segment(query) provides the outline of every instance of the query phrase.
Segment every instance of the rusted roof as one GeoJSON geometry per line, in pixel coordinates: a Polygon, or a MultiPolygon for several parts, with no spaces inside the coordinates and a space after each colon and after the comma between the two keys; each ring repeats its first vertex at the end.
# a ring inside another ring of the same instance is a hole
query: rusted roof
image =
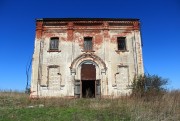
{"type": "Polygon", "coordinates": [[[135,18],[44,18],[40,19],[36,19],[36,21],[139,21],[139,19],[135,18]]]}

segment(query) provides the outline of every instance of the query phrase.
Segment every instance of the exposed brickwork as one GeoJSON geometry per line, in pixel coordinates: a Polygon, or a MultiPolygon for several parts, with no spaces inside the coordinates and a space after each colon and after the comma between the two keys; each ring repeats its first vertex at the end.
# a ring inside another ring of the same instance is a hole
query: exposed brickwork
{"type": "MultiPolygon", "coordinates": [[[[82,97],[82,86],[81,71],[82,64],[92,64],[95,66],[83,66],[86,67],[95,67],[95,74],[96,78],[93,80],[88,81],[94,81],[93,84],[95,84],[95,97],[105,97],[112,96],[116,97],[124,95],[127,95],[131,93],[130,87],[132,82],[135,75],[144,73],[143,67],[142,50],[140,31],[140,24],[138,19],[111,19],[85,18],[79,19],[75,18],[69,19],[58,18],[54,19],[38,19],[36,22],[36,29],[35,48],[33,56],[32,78],[31,85],[31,97],[82,97]],[[126,37],[126,50],[118,50],[117,37],[126,37]],[[59,38],[58,49],[54,50],[50,50],[50,41],[53,36],[59,38]],[[92,50],[84,50],[85,37],[92,37],[92,50]]],[[[86,72],[87,73],[89,69],[85,68],[86,72]]],[[[83,77],[87,75],[83,75],[83,77]]]]}

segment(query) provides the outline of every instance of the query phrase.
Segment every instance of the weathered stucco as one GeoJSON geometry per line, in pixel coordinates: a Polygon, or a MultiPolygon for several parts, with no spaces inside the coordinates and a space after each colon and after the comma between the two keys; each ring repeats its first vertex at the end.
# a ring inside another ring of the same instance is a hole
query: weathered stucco
{"type": "Polygon", "coordinates": [[[76,97],[75,94],[75,81],[79,80],[80,86],[80,98],[82,86],[81,79],[81,65],[84,63],[90,63],[95,65],[96,71],[96,80],[99,80],[100,86],[100,97],[107,97],[111,96],[116,97],[124,95],[127,95],[131,93],[131,83],[136,75],[144,73],[143,67],[141,37],[140,35],[139,20],[137,19],[73,19],[40,19],[36,20],[36,34],[34,50],[33,59],[32,71],[31,90],[31,97],[76,97]],[[59,37],[59,51],[49,51],[50,37],[59,37]],[[84,51],[83,47],[84,41],[84,37],[92,37],[93,49],[92,51],[84,51]],[[121,51],[117,49],[117,37],[126,37],[126,51],[121,51]]]}

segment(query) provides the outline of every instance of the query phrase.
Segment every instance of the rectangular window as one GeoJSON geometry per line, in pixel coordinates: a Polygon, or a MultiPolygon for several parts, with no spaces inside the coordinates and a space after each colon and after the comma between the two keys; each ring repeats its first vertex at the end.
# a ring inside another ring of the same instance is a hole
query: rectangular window
{"type": "Polygon", "coordinates": [[[92,37],[85,37],[84,40],[84,51],[88,51],[92,50],[92,37]]]}
{"type": "Polygon", "coordinates": [[[126,50],[126,37],[119,37],[117,38],[118,50],[126,50]]]}
{"type": "Polygon", "coordinates": [[[56,38],[51,38],[50,43],[50,50],[58,50],[59,40],[59,38],[55,37],[56,38]]]}

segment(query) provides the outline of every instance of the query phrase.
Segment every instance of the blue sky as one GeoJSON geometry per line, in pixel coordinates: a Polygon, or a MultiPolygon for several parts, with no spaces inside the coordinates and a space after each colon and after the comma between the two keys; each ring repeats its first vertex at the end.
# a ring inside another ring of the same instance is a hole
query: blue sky
{"type": "Polygon", "coordinates": [[[0,62],[0,90],[5,90],[9,89],[16,90],[24,90],[26,85],[26,66],[29,62],[32,56],[34,47],[35,31],[35,18],[50,18],[85,17],[126,18],[139,18],[141,22],[141,28],[143,44],[143,55],[145,70],[145,72],[152,74],[156,74],[170,80],[168,87],[170,89],[180,89],[180,0],[151,0],[147,1],[143,0],[92,0],[88,1],[84,0],[0,0],[0,43],[1,41],[0,54],[1,57],[0,62]]]}

